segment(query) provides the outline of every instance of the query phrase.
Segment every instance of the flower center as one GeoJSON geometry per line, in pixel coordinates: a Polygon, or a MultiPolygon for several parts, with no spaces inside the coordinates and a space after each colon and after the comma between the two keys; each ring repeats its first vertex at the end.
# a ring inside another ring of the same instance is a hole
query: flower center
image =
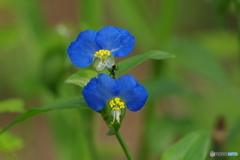
{"type": "Polygon", "coordinates": [[[104,58],[102,59],[106,58],[111,55],[111,52],[107,50],[100,50],[96,52],[95,53],[94,55],[95,57],[104,58]]]}
{"type": "Polygon", "coordinates": [[[100,50],[96,52],[95,51],[94,57],[96,58],[94,64],[93,64],[97,71],[102,71],[105,67],[106,65],[109,69],[110,68],[115,64],[113,56],[109,50],[100,50]]]}
{"type": "Polygon", "coordinates": [[[121,109],[124,109],[125,107],[125,103],[118,97],[117,97],[113,98],[113,99],[109,101],[109,104],[111,108],[112,109],[111,114],[113,118],[113,122],[110,122],[113,124],[115,121],[116,119],[117,123],[121,124],[120,123],[121,109]]]}

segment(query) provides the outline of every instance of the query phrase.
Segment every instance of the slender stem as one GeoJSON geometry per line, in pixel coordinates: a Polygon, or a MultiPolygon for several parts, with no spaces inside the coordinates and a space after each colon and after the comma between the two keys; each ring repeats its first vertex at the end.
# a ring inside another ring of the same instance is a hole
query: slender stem
{"type": "MultiPolygon", "coordinates": [[[[123,139],[120,133],[118,132],[120,131],[114,133],[117,133],[115,134],[125,154],[128,160],[133,160],[133,159],[123,139]]],[[[111,122],[109,116],[109,115],[106,110],[107,109],[104,109],[99,112],[102,116],[103,119],[106,123],[107,125],[111,130],[112,126],[111,122]]]]}
{"type": "Polygon", "coordinates": [[[117,131],[116,136],[125,154],[128,159],[129,160],[134,160],[129,151],[120,133],[118,132],[117,131]]]}

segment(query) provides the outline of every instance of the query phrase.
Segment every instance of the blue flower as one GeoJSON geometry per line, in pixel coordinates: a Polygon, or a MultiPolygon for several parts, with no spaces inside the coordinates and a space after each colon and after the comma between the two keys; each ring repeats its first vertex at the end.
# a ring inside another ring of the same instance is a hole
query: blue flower
{"type": "Polygon", "coordinates": [[[103,28],[98,31],[90,30],[86,30],[80,33],[77,38],[76,41],[72,42],[67,51],[70,59],[72,63],[78,67],[86,67],[90,65],[94,62],[94,67],[99,71],[103,70],[106,66],[110,68],[115,64],[113,57],[122,57],[126,56],[134,49],[135,39],[126,29],[122,29],[111,26],[108,26],[103,28]]]}
{"type": "Polygon", "coordinates": [[[138,111],[144,106],[148,96],[148,93],[145,88],[136,81],[133,76],[129,75],[126,75],[121,77],[117,79],[113,79],[113,78],[105,74],[100,74],[99,73],[98,78],[92,78],[89,83],[85,86],[82,92],[84,98],[87,103],[93,110],[98,111],[102,110],[106,106],[111,108],[114,119],[112,120],[116,120],[115,119],[119,122],[119,118],[121,115],[121,109],[127,108],[132,111],[138,111]]]}

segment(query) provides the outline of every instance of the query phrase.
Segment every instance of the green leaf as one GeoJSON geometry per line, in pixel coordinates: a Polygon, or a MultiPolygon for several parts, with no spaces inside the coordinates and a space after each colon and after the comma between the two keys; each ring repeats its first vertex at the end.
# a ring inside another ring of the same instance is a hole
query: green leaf
{"type": "Polygon", "coordinates": [[[24,144],[22,139],[8,132],[6,132],[0,136],[0,150],[4,152],[8,152],[15,151],[15,150],[23,148],[24,144]]]}
{"type": "Polygon", "coordinates": [[[84,87],[90,80],[92,78],[97,76],[97,72],[90,70],[82,70],[70,76],[65,82],[65,83],[69,83],[77,85],[81,87],[84,87]]]}
{"type": "Polygon", "coordinates": [[[235,140],[236,139],[237,139],[240,134],[240,119],[238,119],[235,123],[237,124],[234,124],[233,128],[230,130],[227,138],[226,143],[228,143],[235,140]]]}
{"type": "Polygon", "coordinates": [[[193,130],[193,129],[197,128],[193,121],[193,119],[189,118],[182,118],[166,115],[168,116],[154,118],[150,124],[148,124],[147,132],[147,136],[149,140],[149,149],[156,155],[162,154],[164,150],[168,147],[174,142],[176,142],[176,137],[182,136],[187,134],[193,130]]]}
{"type": "Polygon", "coordinates": [[[24,103],[22,99],[16,98],[11,99],[5,100],[0,102],[0,113],[7,112],[17,112],[21,113],[24,112],[24,103]]]}
{"type": "Polygon", "coordinates": [[[76,97],[78,98],[74,98],[62,99],[58,100],[50,104],[44,105],[43,107],[37,108],[32,108],[30,109],[25,113],[16,119],[9,125],[3,129],[0,133],[0,135],[4,132],[12,127],[17,124],[29,118],[38,114],[54,110],[72,109],[80,109],[89,108],[84,99],[82,98],[84,97],[76,97]]]}
{"type": "MultiPolygon", "coordinates": [[[[110,130],[105,134],[110,136],[110,135],[115,135],[117,133],[118,130],[116,131],[116,129],[113,126],[110,126],[109,128],[110,130]]],[[[119,125],[120,126],[120,125],[119,125]]],[[[120,127],[119,128],[120,128],[120,127]]]]}
{"type": "Polygon", "coordinates": [[[154,59],[158,60],[170,58],[176,57],[175,56],[169,53],[168,53],[161,51],[156,50],[147,52],[146,53],[131,57],[122,61],[117,65],[121,66],[119,68],[118,75],[120,75],[130,70],[139,64],[146,60],[150,59],[154,59]]]}
{"type": "Polygon", "coordinates": [[[210,135],[208,132],[204,131],[197,131],[199,132],[194,132],[189,134],[180,140],[175,144],[167,149],[165,151],[162,156],[162,160],[205,160],[210,146],[210,135]]]}

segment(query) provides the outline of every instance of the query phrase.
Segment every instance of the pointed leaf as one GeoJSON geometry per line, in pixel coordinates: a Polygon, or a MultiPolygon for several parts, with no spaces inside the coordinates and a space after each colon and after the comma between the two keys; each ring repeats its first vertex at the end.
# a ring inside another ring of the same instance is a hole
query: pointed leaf
{"type": "Polygon", "coordinates": [[[205,160],[208,152],[209,151],[210,141],[210,134],[204,131],[197,131],[199,132],[194,132],[189,134],[177,142],[177,143],[170,147],[166,150],[165,151],[162,156],[162,160],[205,160]]]}
{"type": "Polygon", "coordinates": [[[30,109],[25,113],[16,119],[9,125],[0,132],[0,135],[4,132],[12,127],[17,124],[29,118],[38,114],[43,113],[49,111],[55,110],[70,109],[80,109],[89,108],[84,99],[82,98],[84,97],[76,97],[78,98],[74,98],[62,99],[58,100],[50,104],[48,104],[42,107],[38,108],[32,108],[30,109]]]}
{"type": "Polygon", "coordinates": [[[119,68],[119,72],[118,70],[117,74],[120,75],[130,70],[139,64],[146,60],[151,59],[161,60],[162,59],[172,58],[175,57],[175,56],[169,53],[168,53],[161,51],[156,50],[147,52],[146,53],[131,57],[122,61],[117,65],[121,66],[119,68]]]}
{"type": "Polygon", "coordinates": [[[97,72],[90,70],[82,70],[70,76],[65,82],[65,83],[69,83],[77,85],[81,87],[84,87],[90,80],[92,78],[97,76],[97,72]]]}

